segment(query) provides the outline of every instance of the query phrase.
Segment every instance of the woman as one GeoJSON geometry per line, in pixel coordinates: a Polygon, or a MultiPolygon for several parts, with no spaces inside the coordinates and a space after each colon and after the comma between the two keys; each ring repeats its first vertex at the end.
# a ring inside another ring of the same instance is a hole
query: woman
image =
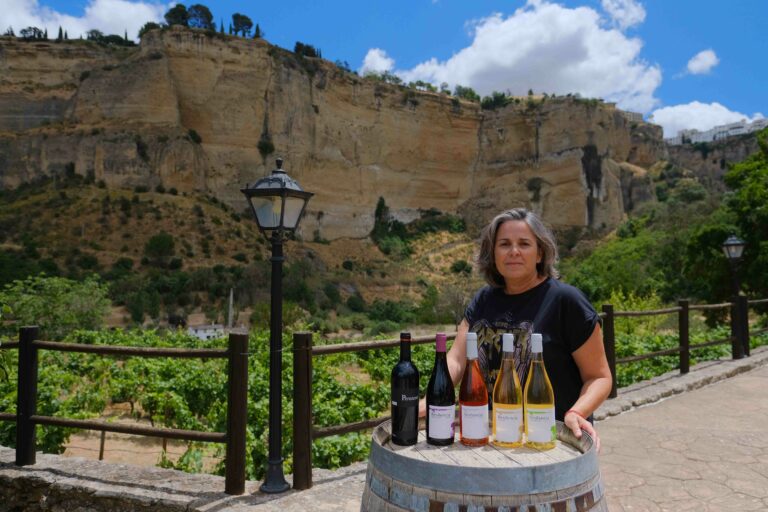
{"type": "Polygon", "coordinates": [[[529,358],[528,335],[531,330],[542,334],[544,360],[555,394],[555,416],[573,431],[576,437],[580,439],[582,429],[592,436],[599,451],[600,442],[590,420],[592,414],[607,397],[611,390],[612,378],[604,350],[599,316],[579,290],[557,280],[558,273],[554,266],[557,260],[557,250],[552,233],[535,214],[520,207],[498,214],[483,230],[477,264],[488,284],[474,296],[458,329],[456,339],[447,356],[449,369],[455,386],[460,381],[466,362],[466,334],[470,329],[478,334],[480,364],[487,376],[487,384],[491,390],[500,364],[500,339],[503,332],[516,332],[526,346],[515,346],[521,369],[527,370],[529,358]]]}

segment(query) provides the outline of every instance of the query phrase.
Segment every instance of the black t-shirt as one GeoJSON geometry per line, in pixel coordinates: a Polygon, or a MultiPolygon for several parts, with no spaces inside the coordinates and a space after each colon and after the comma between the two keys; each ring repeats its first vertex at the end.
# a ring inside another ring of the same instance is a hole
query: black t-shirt
{"type": "Polygon", "coordinates": [[[486,378],[489,395],[492,391],[501,361],[501,334],[510,332],[516,334],[515,353],[519,378],[523,387],[530,360],[530,332],[542,333],[544,363],[554,390],[556,418],[562,422],[564,414],[578,399],[583,383],[572,354],[588,340],[599,321],[599,316],[583,294],[578,289],[554,279],[548,278],[537,286],[520,294],[512,295],[506,294],[503,289],[486,286],[475,295],[464,314],[471,330],[478,334],[478,359],[486,378]]]}

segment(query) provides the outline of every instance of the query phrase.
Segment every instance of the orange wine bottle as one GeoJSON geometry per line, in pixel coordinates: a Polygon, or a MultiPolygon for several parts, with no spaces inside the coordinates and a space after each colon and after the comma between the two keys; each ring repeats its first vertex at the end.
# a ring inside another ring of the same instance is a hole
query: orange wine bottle
{"type": "Polygon", "coordinates": [[[460,427],[461,443],[470,446],[478,446],[487,445],[489,438],[489,425],[488,393],[484,377],[479,366],[478,358],[477,335],[473,332],[468,332],[466,336],[466,350],[467,360],[460,387],[459,397],[460,411],[460,427]]]}

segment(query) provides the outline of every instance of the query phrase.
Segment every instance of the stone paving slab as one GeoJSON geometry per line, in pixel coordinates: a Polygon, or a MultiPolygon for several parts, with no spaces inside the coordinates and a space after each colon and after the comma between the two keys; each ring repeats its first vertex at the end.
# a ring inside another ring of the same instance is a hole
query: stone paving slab
{"type": "MultiPolygon", "coordinates": [[[[611,511],[728,510],[768,510],[768,394],[768,346],[753,351],[751,357],[735,361],[725,359],[697,364],[687,376],[674,372],[619,390],[619,397],[608,401],[595,413],[603,447],[600,463],[611,511]],[[707,385],[728,379],[715,386],[707,385]]],[[[171,470],[39,454],[35,466],[15,467],[15,451],[0,446],[0,511],[72,510],[83,511],[121,510],[207,512],[232,511],[241,512],[358,511],[365,482],[366,465],[364,461],[336,471],[313,470],[314,487],[306,491],[291,491],[276,496],[259,493],[258,482],[248,482],[244,496],[229,496],[223,493],[224,479],[213,475],[191,475],[171,470]]]]}

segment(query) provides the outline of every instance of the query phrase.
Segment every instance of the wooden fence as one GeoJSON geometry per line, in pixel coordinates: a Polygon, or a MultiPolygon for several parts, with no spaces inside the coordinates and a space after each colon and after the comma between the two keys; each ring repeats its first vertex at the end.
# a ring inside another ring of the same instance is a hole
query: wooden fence
{"type": "Polygon", "coordinates": [[[19,348],[18,366],[17,409],[16,414],[0,413],[0,421],[16,421],[16,465],[21,466],[36,464],[36,425],[47,425],[157,437],[168,439],[222,443],[226,443],[225,492],[229,494],[243,494],[245,490],[245,471],[247,404],[248,334],[229,334],[228,349],[191,349],[112,346],[64,343],[38,340],[38,327],[22,327],[20,331],[19,342],[0,345],[2,349],[19,348]],[[38,353],[40,349],[69,352],[91,353],[107,356],[161,357],[182,358],[228,358],[227,432],[222,433],[125,425],[96,421],[37,415],[38,353]]]}
{"type": "MultiPolygon", "coordinates": [[[[605,350],[613,378],[613,385],[610,398],[617,397],[616,380],[616,364],[623,364],[664,355],[679,354],[681,375],[689,372],[690,351],[714,345],[730,343],[732,348],[732,358],[739,359],[749,355],[749,337],[768,331],[764,329],[748,332],[748,306],[768,303],[768,299],[748,301],[742,295],[734,302],[706,305],[690,305],[688,300],[680,300],[677,307],[656,310],[616,312],[611,304],[603,305],[602,312],[605,350]],[[616,359],[615,317],[633,317],[670,314],[678,313],[679,346],[670,349],[616,359]],[[731,308],[731,337],[693,345],[689,344],[689,316],[691,311],[722,309],[731,308]]],[[[294,416],[294,441],[293,445],[294,489],[306,489],[312,486],[312,469],[311,450],[313,440],[328,436],[368,430],[389,419],[388,415],[373,419],[329,427],[315,427],[312,422],[312,358],[329,354],[399,347],[399,339],[319,346],[312,346],[312,333],[295,333],[294,338],[294,394],[293,398],[294,416]]],[[[434,335],[412,338],[414,344],[434,343],[434,335]]],[[[448,339],[455,339],[456,333],[448,334],[448,339]]]]}
{"type": "MultiPolygon", "coordinates": [[[[0,421],[16,421],[17,428],[16,465],[35,464],[35,425],[49,425],[186,440],[226,443],[226,464],[225,491],[229,494],[243,494],[245,481],[245,453],[246,449],[248,334],[230,334],[228,349],[178,349],[72,344],[37,340],[38,327],[25,327],[20,330],[19,342],[0,345],[0,349],[19,348],[17,414],[0,413],[0,421]],[[101,354],[107,356],[202,358],[229,358],[227,433],[195,431],[146,427],[36,415],[38,349],[101,354]]],[[[720,344],[730,343],[734,360],[749,355],[749,336],[768,332],[763,328],[750,333],[748,323],[748,306],[768,303],[768,299],[749,301],[740,295],[735,302],[705,305],[690,305],[688,300],[680,300],[677,307],[656,310],[616,312],[611,304],[603,305],[602,312],[605,350],[613,378],[612,398],[617,397],[615,366],[659,356],[678,354],[681,375],[689,371],[690,351],[720,344]],[[673,314],[678,314],[679,347],[616,359],[615,318],[673,314]],[[711,310],[730,308],[731,335],[727,338],[689,345],[689,317],[691,311],[711,310]]],[[[312,442],[317,438],[368,430],[387,420],[389,416],[329,427],[314,427],[312,416],[312,358],[331,354],[399,347],[399,339],[318,346],[312,346],[312,333],[295,333],[293,346],[294,358],[293,488],[300,490],[312,487],[312,442]]],[[[434,335],[413,337],[412,344],[434,343],[434,335]]],[[[455,339],[456,333],[447,334],[448,339],[455,339]]]]}

